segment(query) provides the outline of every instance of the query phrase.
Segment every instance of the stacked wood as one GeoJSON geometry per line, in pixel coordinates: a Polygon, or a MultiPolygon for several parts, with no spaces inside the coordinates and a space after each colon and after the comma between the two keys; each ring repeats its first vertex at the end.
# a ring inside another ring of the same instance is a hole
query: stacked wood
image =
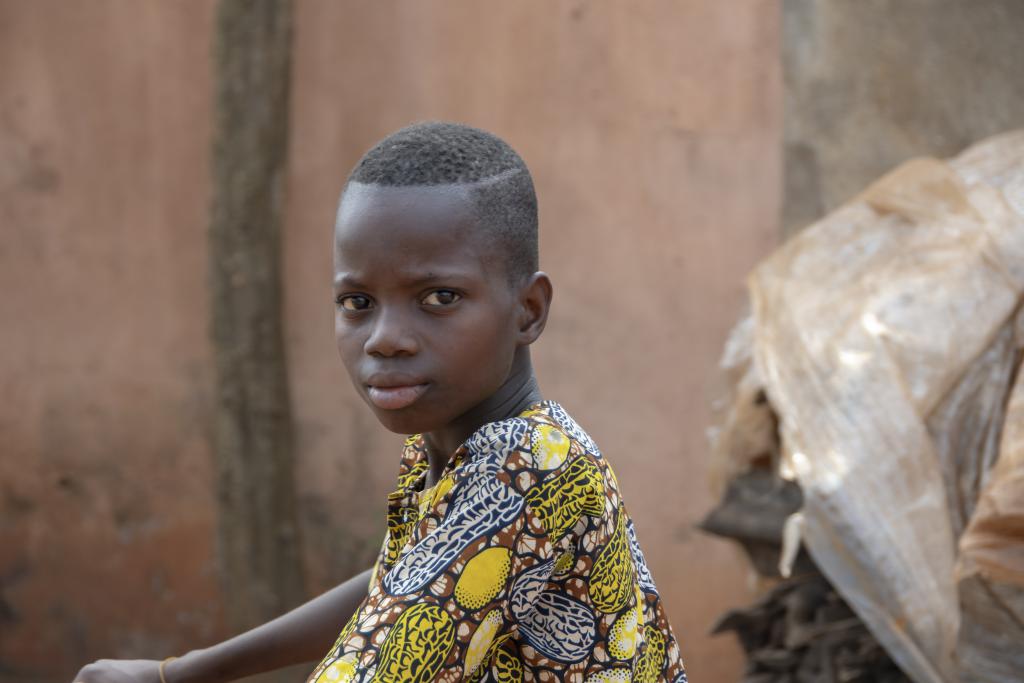
{"type": "Polygon", "coordinates": [[[712,633],[735,632],[749,659],[743,683],[909,683],[910,679],[899,670],[863,623],[819,572],[813,571],[779,582],[763,597],[751,606],[726,612],[713,627],[712,633]]]}
{"type": "MultiPolygon", "coordinates": [[[[712,628],[714,634],[734,631],[748,659],[744,683],[909,683],[910,679],[896,666],[868,629],[820,572],[807,554],[801,551],[794,565],[795,576],[779,581],[761,598],[751,606],[726,612],[712,628]]],[[[768,468],[757,468],[731,479],[721,502],[700,525],[704,531],[735,540],[744,548],[759,575],[772,579],[777,577],[783,525],[787,516],[800,508],[801,496],[798,485],[780,479],[768,468]]]]}
{"type": "MultiPolygon", "coordinates": [[[[744,550],[758,574],[765,577],[777,577],[783,527],[787,518],[801,508],[802,495],[798,485],[780,478],[766,465],[734,477],[729,481],[722,500],[698,526],[703,531],[738,542],[744,550]]],[[[796,562],[797,572],[814,566],[802,551],[796,562]]]]}

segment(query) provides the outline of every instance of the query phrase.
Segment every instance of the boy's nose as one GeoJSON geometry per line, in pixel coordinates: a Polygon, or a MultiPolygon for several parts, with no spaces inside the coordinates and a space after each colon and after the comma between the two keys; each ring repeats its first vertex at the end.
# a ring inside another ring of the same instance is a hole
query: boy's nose
{"type": "Polygon", "coordinates": [[[418,352],[418,343],[415,336],[409,326],[400,314],[386,312],[382,310],[378,312],[370,334],[364,345],[364,350],[366,354],[375,356],[388,357],[399,355],[413,355],[418,352]]]}

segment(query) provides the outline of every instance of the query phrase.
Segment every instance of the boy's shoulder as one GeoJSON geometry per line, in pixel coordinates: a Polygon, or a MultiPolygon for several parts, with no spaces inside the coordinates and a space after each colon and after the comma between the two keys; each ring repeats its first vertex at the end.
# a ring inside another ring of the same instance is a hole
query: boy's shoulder
{"type": "Polygon", "coordinates": [[[483,425],[466,443],[466,457],[456,472],[470,479],[480,477],[501,482],[521,497],[525,511],[542,525],[553,542],[562,539],[579,521],[583,512],[595,519],[611,519],[620,504],[618,483],[612,470],[591,438],[560,405],[552,401],[543,401],[515,417],[483,425]]]}
{"type": "Polygon", "coordinates": [[[514,457],[523,466],[546,470],[556,469],[570,454],[586,454],[593,458],[601,458],[601,453],[594,441],[559,403],[547,400],[532,405],[517,416],[485,424],[478,429],[466,442],[468,460],[483,458],[509,459],[514,457]]]}

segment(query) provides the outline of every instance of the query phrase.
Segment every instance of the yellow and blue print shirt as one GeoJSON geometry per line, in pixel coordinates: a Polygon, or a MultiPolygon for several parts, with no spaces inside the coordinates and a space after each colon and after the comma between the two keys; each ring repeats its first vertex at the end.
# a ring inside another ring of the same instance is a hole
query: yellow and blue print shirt
{"type": "Polygon", "coordinates": [[[405,442],[397,490],[389,496],[388,529],[365,599],[309,679],[309,683],[378,683],[568,681],[586,683],[627,681],[685,683],[686,677],[679,651],[619,492],[615,475],[591,439],[557,403],[545,400],[516,417],[483,425],[457,450],[435,487],[425,488],[428,461],[422,437],[414,435],[405,442]]]}

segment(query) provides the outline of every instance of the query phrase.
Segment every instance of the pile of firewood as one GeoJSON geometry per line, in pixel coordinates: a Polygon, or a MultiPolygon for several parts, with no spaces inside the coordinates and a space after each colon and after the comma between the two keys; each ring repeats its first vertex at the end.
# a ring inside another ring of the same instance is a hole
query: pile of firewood
{"type": "Polygon", "coordinates": [[[902,683],[910,681],[895,665],[865,626],[820,573],[811,572],[781,582],[750,607],[730,611],[723,615],[713,629],[713,633],[735,632],[748,657],[748,665],[744,683],[902,683]]]}
{"type": "MultiPolygon", "coordinates": [[[[886,652],[817,568],[809,556],[801,551],[794,564],[792,578],[779,580],[762,598],[747,608],[731,610],[724,614],[713,628],[713,633],[735,632],[749,660],[743,683],[907,683],[911,680],[897,668],[886,652]]],[[[700,525],[705,531],[737,541],[747,552],[756,571],[766,578],[777,579],[782,530],[786,517],[800,508],[802,496],[797,485],[781,480],[768,469],[755,469],[731,480],[722,501],[700,525]]]]}

